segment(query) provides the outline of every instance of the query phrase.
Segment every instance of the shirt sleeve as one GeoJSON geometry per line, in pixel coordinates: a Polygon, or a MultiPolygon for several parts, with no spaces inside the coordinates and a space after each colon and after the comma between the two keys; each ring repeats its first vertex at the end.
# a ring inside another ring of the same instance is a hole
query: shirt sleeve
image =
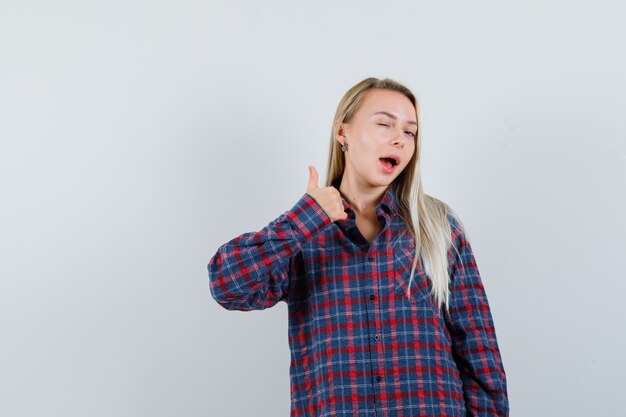
{"type": "Polygon", "coordinates": [[[266,309],[275,305],[280,301],[287,301],[291,259],[300,252],[304,243],[320,230],[331,223],[331,219],[324,210],[310,194],[305,193],[290,210],[285,212],[262,229],[255,232],[248,232],[236,237],[220,246],[208,264],[209,287],[211,295],[224,309],[245,311],[266,309]]]}
{"type": "Polygon", "coordinates": [[[453,246],[449,253],[451,282],[449,311],[444,310],[444,318],[452,339],[452,352],[461,376],[468,417],[503,417],[509,415],[509,407],[506,377],[495,332],[495,328],[487,297],[470,243],[458,222],[452,216],[451,221],[453,246]]]}

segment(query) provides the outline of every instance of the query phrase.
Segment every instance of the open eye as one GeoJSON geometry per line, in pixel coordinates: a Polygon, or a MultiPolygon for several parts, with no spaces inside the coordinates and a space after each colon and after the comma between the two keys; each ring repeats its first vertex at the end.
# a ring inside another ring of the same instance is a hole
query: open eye
{"type": "Polygon", "coordinates": [[[415,137],[415,134],[411,131],[407,131],[404,133],[408,133],[413,137],[415,137]]]}

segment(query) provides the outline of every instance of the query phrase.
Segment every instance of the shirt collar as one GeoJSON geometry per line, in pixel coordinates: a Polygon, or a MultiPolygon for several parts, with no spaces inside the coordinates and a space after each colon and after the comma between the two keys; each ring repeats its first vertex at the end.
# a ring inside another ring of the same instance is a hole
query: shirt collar
{"type": "Polygon", "coordinates": [[[390,185],[385,192],[378,206],[385,207],[388,213],[396,215],[399,213],[399,209],[398,200],[396,193],[395,186],[390,185]]]}
{"type": "MultiPolygon", "coordinates": [[[[386,190],[376,208],[376,212],[380,214],[385,213],[395,216],[399,215],[398,199],[395,193],[395,187],[391,184],[386,190]]],[[[348,214],[350,218],[356,218],[355,213],[348,202],[340,193],[344,208],[348,214]]],[[[338,189],[338,184],[336,188],[338,189]]]]}

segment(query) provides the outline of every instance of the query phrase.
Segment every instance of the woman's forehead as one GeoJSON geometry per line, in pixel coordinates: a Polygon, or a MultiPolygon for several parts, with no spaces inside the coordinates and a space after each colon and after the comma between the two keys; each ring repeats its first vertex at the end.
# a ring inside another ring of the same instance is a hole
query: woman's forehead
{"type": "Polygon", "coordinates": [[[359,111],[364,117],[369,118],[378,115],[383,115],[394,118],[415,122],[415,108],[409,99],[402,93],[390,90],[376,89],[372,89],[367,93],[364,101],[359,111]]]}

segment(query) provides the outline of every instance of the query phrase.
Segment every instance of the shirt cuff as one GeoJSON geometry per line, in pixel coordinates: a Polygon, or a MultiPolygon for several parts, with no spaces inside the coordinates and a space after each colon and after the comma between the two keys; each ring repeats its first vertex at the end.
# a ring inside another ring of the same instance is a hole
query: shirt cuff
{"type": "Polygon", "coordinates": [[[309,194],[305,193],[296,203],[292,208],[285,213],[286,217],[291,220],[294,225],[306,239],[308,239],[317,232],[332,222],[330,218],[319,203],[309,194]]]}

